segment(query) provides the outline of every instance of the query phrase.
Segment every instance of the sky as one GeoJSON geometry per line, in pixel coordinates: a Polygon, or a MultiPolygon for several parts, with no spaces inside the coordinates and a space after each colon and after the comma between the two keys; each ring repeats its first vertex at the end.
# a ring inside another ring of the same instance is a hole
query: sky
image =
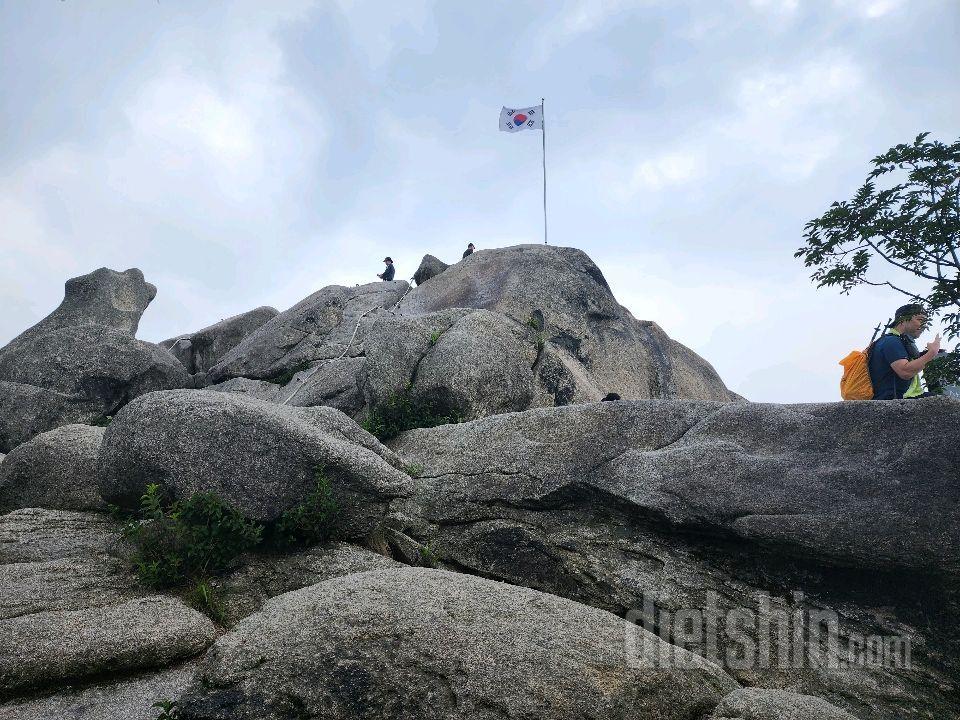
{"type": "Polygon", "coordinates": [[[284,310],[323,285],[374,282],[385,253],[395,258],[398,278],[410,278],[426,252],[453,263],[469,241],[482,249],[543,240],[541,133],[499,133],[499,109],[544,103],[550,244],[578,247],[600,266],[620,302],[708,359],[731,389],[756,402],[803,402],[839,400],[840,357],[867,344],[874,326],[906,300],[886,289],[817,290],[794,253],[801,245],[804,224],[853,194],[869,172],[872,157],[925,131],[948,143],[960,138],[960,3],[955,0],[569,0],[558,2],[438,0],[244,0],[196,3],[189,0],[6,0],[0,14],[0,346],[49,313],[62,299],[64,280],[100,267],[139,268],[160,291],[141,321],[139,338],[158,342],[263,304],[284,310]]]}

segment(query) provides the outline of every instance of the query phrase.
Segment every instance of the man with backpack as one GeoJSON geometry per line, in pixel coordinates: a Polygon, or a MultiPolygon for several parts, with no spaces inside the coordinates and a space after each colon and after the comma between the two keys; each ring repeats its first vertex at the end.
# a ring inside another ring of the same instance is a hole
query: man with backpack
{"type": "Polygon", "coordinates": [[[917,397],[924,395],[918,375],[928,363],[937,356],[940,348],[940,334],[926,346],[926,352],[920,353],[913,341],[921,335],[927,323],[927,315],[920,304],[908,304],[897,309],[889,331],[873,344],[869,351],[868,367],[873,389],[873,400],[886,400],[917,397]]]}

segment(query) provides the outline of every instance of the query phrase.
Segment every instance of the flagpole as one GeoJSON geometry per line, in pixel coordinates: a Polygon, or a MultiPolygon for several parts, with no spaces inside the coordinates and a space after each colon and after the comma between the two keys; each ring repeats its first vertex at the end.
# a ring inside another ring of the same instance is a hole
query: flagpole
{"type": "Polygon", "coordinates": [[[542,148],[543,170],[543,199],[544,221],[544,243],[547,244],[547,194],[546,175],[545,152],[545,127],[544,98],[541,98],[541,113],[542,135],[542,148]]]}

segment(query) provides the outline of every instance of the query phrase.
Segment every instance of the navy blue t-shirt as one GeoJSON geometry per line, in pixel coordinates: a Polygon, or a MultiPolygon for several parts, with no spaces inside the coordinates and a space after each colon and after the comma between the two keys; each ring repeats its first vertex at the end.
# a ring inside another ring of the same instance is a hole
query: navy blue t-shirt
{"type": "Polygon", "coordinates": [[[874,400],[884,400],[901,399],[913,380],[904,380],[891,368],[891,364],[900,359],[909,359],[908,355],[903,342],[899,336],[887,334],[883,336],[874,344],[869,361],[869,371],[874,391],[874,400]]]}

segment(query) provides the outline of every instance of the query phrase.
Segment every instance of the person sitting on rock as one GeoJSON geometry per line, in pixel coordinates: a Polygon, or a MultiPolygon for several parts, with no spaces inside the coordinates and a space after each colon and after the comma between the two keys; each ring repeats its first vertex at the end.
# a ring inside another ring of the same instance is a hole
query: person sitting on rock
{"type": "Polygon", "coordinates": [[[387,256],[383,261],[387,266],[382,274],[377,274],[377,277],[382,279],[384,281],[393,281],[395,274],[395,268],[391,257],[387,256]]]}
{"type": "Polygon", "coordinates": [[[868,365],[875,400],[886,400],[921,397],[925,395],[920,382],[919,373],[937,355],[940,348],[940,335],[927,345],[925,353],[920,353],[914,342],[922,333],[927,323],[927,315],[920,304],[908,304],[897,309],[889,333],[883,335],[870,349],[868,365]]]}
{"type": "Polygon", "coordinates": [[[468,245],[461,258],[464,259],[473,253],[475,248],[474,244],[471,241],[468,245]]]}

